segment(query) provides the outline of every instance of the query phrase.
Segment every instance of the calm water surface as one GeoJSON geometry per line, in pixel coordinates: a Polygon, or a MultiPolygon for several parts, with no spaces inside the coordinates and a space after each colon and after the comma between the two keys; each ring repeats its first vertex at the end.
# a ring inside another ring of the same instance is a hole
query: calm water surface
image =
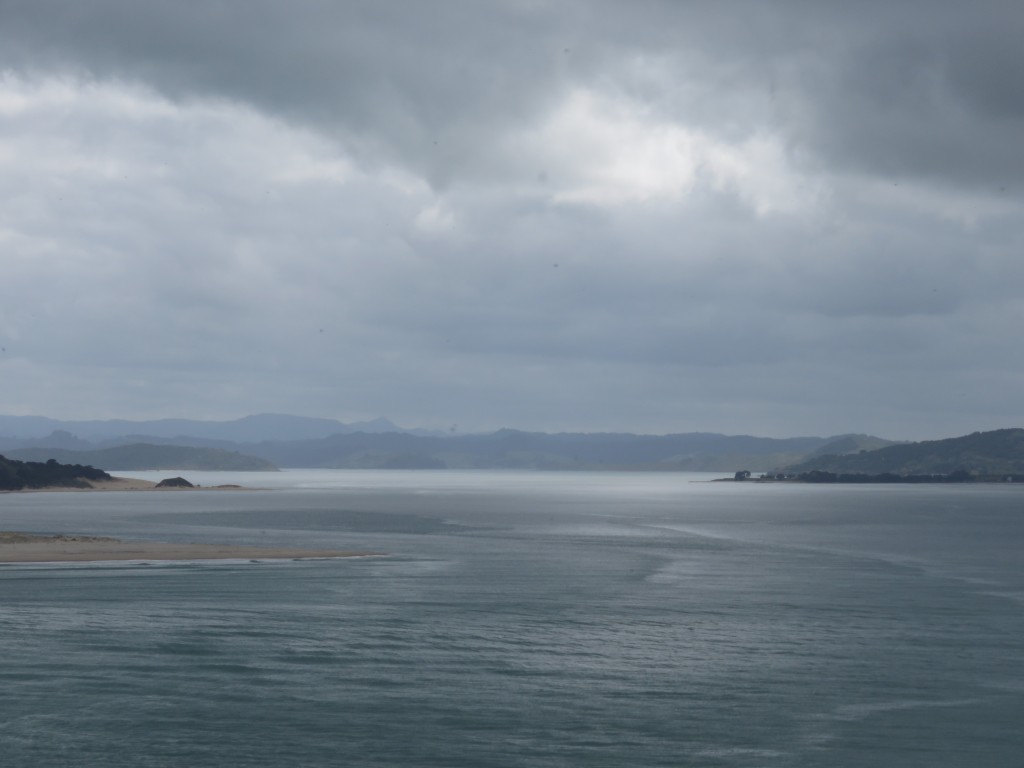
{"type": "Polygon", "coordinates": [[[0,495],[0,529],[101,534],[165,540],[299,545],[387,551],[388,557],[324,561],[0,566],[0,762],[10,768],[45,766],[1008,766],[1023,764],[1024,724],[1024,488],[1005,486],[801,486],[690,482],[699,477],[662,474],[301,471],[256,475],[183,473],[203,486],[237,481],[266,491],[0,495]]]}

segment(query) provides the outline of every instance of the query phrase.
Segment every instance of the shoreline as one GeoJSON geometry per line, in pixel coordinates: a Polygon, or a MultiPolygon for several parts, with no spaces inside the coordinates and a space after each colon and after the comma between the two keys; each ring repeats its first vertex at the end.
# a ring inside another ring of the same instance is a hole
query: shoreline
{"type": "Polygon", "coordinates": [[[326,559],[373,556],[380,556],[385,553],[341,550],[316,550],[288,547],[262,547],[226,544],[176,543],[122,540],[108,537],[81,535],[40,535],[6,531],[0,533],[0,564],[126,561],[171,561],[252,559],[271,560],[326,559]]]}
{"type": "Polygon", "coordinates": [[[0,494],[43,493],[74,493],[144,491],[174,492],[189,491],[251,491],[260,489],[232,484],[225,484],[213,486],[204,486],[196,485],[191,487],[171,486],[157,487],[157,482],[127,477],[114,476],[111,480],[85,480],[89,487],[53,486],[46,486],[34,488],[24,488],[13,490],[1,490],[0,494]]]}

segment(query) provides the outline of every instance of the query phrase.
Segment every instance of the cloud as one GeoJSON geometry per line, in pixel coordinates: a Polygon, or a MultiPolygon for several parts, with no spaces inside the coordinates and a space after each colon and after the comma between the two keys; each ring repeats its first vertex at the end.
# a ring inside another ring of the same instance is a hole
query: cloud
{"type": "Polygon", "coordinates": [[[988,16],[944,3],[857,6],[793,3],[730,5],[507,2],[186,4],[40,1],[0,4],[0,343],[0,369],[13,411],[62,416],[235,416],[269,410],[354,418],[383,414],[411,424],[550,429],[712,430],[787,434],[874,430],[893,437],[938,436],[1007,423],[1024,367],[1014,348],[1021,310],[1020,86],[1013,77],[1016,21],[993,2],[988,16]]]}

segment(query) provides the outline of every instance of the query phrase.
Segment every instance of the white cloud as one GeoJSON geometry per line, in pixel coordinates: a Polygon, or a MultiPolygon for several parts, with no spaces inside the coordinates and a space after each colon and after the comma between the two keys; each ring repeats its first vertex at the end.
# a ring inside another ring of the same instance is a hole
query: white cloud
{"type": "Polygon", "coordinates": [[[417,231],[427,235],[441,235],[449,233],[455,229],[456,223],[454,212],[443,201],[435,201],[422,209],[415,217],[414,226],[417,231]]]}
{"type": "Polygon", "coordinates": [[[536,164],[547,169],[544,180],[551,179],[553,200],[562,203],[583,203],[609,207],[633,204],[685,204],[690,197],[708,192],[734,196],[760,216],[798,212],[817,203],[821,186],[793,167],[780,137],[759,133],[733,141],[710,134],[707,130],[669,119],[649,106],[623,96],[581,88],[570,93],[543,123],[520,142],[538,157],[536,164]]]}

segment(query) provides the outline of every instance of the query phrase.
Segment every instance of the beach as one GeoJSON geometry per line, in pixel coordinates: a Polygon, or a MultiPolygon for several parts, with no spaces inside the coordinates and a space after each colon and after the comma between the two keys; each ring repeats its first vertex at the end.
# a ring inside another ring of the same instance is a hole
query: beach
{"type": "Polygon", "coordinates": [[[158,487],[158,482],[128,477],[113,477],[109,480],[82,480],[83,487],[61,486],[54,485],[35,488],[25,488],[14,490],[0,491],[0,493],[52,493],[56,492],[67,493],[121,491],[150,491],[171,492],[197,490],[256,490],[238,485],[231,484],[211,486],[170,486],[158,487]]]}
{"type": "Polygon", "coordinates": [[[381,553],[275,547],[256,547],[219,544],[173,543],[123,540],[105,537],[70,535],[38,535],[15,532],[0,532],[0,563],[79,562],[122,561],[147,561],[261,559],[333,558],[366,556],[381,553]]]}

